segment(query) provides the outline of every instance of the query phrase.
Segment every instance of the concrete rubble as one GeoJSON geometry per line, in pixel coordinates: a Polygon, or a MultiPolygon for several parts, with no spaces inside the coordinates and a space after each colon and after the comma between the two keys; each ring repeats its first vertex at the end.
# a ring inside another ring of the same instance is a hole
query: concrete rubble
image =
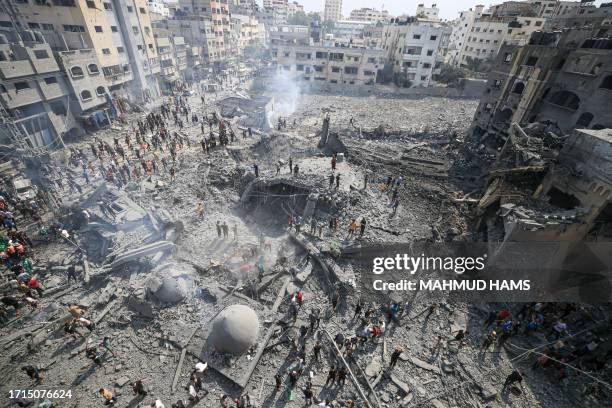
{"type": "MultiPolygon", "coordinates": [[[[249,94],[227,90],[202,102],[197,95],[186,98],[194,113],[223,118],[236,135],[230,145],[203,152],[201,123],[186,123],[182,129],[168,121],[170,132],[179,131],[188,141],[177,153],[175,179],[160,165],[157,171],[118,188],[95,171],[90,180],[72,175],[82,187],[81,193],[61,189],[61,208],[53,217],[71,236],[36,242],[35,274],[46,286],[37,309],[10,316],[0,327],[0,392],[32,386],[32,381],[18,367],[32,364],[44,372],[44,389],[72,389],[73,399],[60,402],[63,407],[100,406],[99,388],[112,388],[118,397],[117,406],[144,406],[159,398],[168,406],[178,400],[187,400],[189,379],[198,362],[208,365],[201,375],[204,390],[192,406],[215,407],[223,394],[236,398],[247,393],[254,407],[303,406],[306,381],[310,381],[318,401],[335,400],[335,406],[390,407],[575,407],[587,382],[583,377],[551,381],[552,374],[530,374],[520,388],[502,391],[503,380],[516,367],[526,369],[534,359],[520,357],[519,349],[498,347],[492,352],[478,352],[486,330],[481,324],[490,312],[503,307],[441,302],[434,304],[422,292],[400,302],[404,313],[377,338],[363,342],[348,355],[343,341],[359,334],[360,319],[354,316],[362,270],[351,259],[352,254],[393,243],[476,240],[483,231],[474,226],[474,215],[493,232],[510,224],[529,223],[528,229],[546,228],[548,223],[566,224],[585,216],[582,206],[546,213],[527,206],[550,168],[562,157],[564,136],[547,127],[521,130],[496,157],[483,187],[482,160],[467,152],[465,136],[478,101],[429,97],[396,98],[303,94],[289,111],[283,94],[249,94]],[[64,335],[64,325],[71,318],[67,307],[76,303],[95,324],[94,330],[78,329],[85,337],[64,335]],[[347,370],[345,385],[324,386],[331,364],[347,370]],[[393,211],[386,178],[402,176],[396,198],[401,204],[393,211]],[[91,344],[104,354],[102,367],[96,367],[84,354],[91,344]],[[142,378],[149,395],[141,401],[132,395],[131,383],[142,378]],[[368,220],[364,233],[347,236],[350,220],[368,220]],[[465,345],[450,341],[460,328],[468,332],[465,345]],[[395,347],[403,348],[395,369],[388,368],[395,347]],[[320,323],[302,339],[301,326],[308,329],[316,312],[320,323]],[[75,264],[78,282],[66,282],[67,270],[75,264]],[[99,346],[105,337],[111,337],[112,355],[99,346]],[[293,372],[302,372],[293,391],[288,383],[293,372]],[[313,358],[316,340],[323,346],[319,362],[313,358]],[[521,201],[506,199],[508,191],[517,191],[521,201]],[[283,377],[281,390],[275,390],[275,373],[283,377]],[[338,153],[335,172],[330,167],[331,153],[338,153]],[[339,228],[328,225],[338,218],[339,228]]],[[[73,148],[81,148],[92,162],[96,161],[88,147],[95,137],[110,143],[132,133],[132,123],[150,111],[159,112],[159,101],[110,128],[102,129],[73,148]]],[[[389,304],[373,304],[366,328],[387,320],[389,304]]],[[[581,309],[567,316],[578,332],[588,325],[581,309]]],[[[542,332],[516,343],[527,349],[547,341],[542,332]]],[[[56,165],[64,174],[79,174],[65,161],[56,165]]],[[[605,309],[589,310],[591,320],[599,320],[605,309]]],[[[610,340],[598,329],[589,332],[589,338],[601,337],[610,340]]],[[[169,156],[166,150],[145,156],[169,156]]]]}

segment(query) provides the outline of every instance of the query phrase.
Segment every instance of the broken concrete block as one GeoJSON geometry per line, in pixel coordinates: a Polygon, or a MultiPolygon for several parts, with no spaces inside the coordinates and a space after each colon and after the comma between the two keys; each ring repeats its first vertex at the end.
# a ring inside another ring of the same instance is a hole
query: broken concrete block
{"type": "Polygon", "coordinates": [[[419,367],[433,372],[437,374],[441,374],[439,368],[423,361],[415,357],[411,357],[410,360],[413,364],[419,367]]]}
{"type": "Polygon", "coordinates": [[[436,399],[435,399],[431,401],[431,404],[436,408],[446,408],[446,406],[440,401],[436,399]]]}
{"type": "Polygon", "coordinates": [[[375,377],[380,373],[382,366],[381,356],[377,356],[376,355],[366,367],[365,370],[366,375],[370,377],[375,377]]]}
{"type": "Polygon", "coordinates": [[[497,398],[498,393],[496,389],[489,385],[485,385],[481,390],[480,395],[484,401],[489,401],[493,400],[497,398]]]}
{"type": "Polygon", "coordinates": [[[153,309],[150,303],[135,297],[131,297],[128,303],[129,307],[136,312],[144,316],[149,318],[153,318],[153,309]]]}
{"type": "Polygon", "coordinates": [[[391,374],[390,378],[393,383],[401,390],[405,393],[407,394],[411,394],[410,392],[410,388],[408,384],[398,378],[395,374],[391,374]]]}

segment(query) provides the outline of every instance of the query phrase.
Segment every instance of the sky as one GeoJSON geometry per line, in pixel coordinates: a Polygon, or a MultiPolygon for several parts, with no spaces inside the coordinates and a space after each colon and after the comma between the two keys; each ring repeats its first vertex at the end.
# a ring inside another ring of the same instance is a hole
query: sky
{"type": "MultiPolygon", "coordinates": [[[[453,19],[457,17],[459,12],[466,10],[478,4],[482,4],[486,6],[502,3],[505,0],[499,0],[495,1],[487,0],[480,1],[476,0],[430,0],[426,1],[422,0],[343,0],[343,16],[348,17],[352,9],[366,7],[381,9],[383,5],[385,9],[395,16],[405,14],[414,15],[416,10],[417,5],[422,3],[430,7],[432,3],[436,3],[440,9],[440,18],[445,19],[453,19]]],[[[323,11],[325,0],[296,0],[303,5],[306,11],[323,11]]],[[[600,4],[603,0],[598,0],[594,4],[600,4]]]]}

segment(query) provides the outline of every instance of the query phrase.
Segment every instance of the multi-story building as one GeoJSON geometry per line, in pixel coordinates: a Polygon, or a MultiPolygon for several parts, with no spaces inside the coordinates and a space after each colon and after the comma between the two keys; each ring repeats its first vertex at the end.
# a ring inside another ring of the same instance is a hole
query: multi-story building
{"type": "Polygon", "coordinates": [[[308,46],[290,45],[271,46],[271,52],[277,66],[278,71],[297,76],[301,80],[306,82],[355,85],[375,85],[378,70],[383,68],[385,61],[385,52],[379,49],[357,48],[326,46],[322,44],[308,46]]]}
{"type": "Polygon", "coordinates": [[[337,21],[342,19],[342,0],[325,0],[324,13],[324,21],[337,21]]]}
{"type": "Polygon", "coordinates": [[[170,16],[170,11],[167,3],[162,0],[148,0],[147,2],[150,15],[151,15],[151,20],[157,20],[171,17],[170,16]]]}
{"type": "Polygon", "coordinates": [[[589,128],[593,129],[612,128],[612,114],[609,108],[609,102],[612,95],[612,37],[602,38],[597,36],[598,28],[585,26],[570,30],[534,33],[527,45],[504,44],[489,75],[486,91],[481,100],[474,119],[475,134],[481,136],[488,133],[492,142],[498,138],[502,144],[511,124],[550,121],[554,123],[565,133],[575,128],[589,128]]]}
{"type": "MultiPolygon", "coordinates": [[[[16,31],[3,31],[0,35],[0,100],[2,115],[0,130],[0,136],[20,147],[61,147],[61,137],[75,130],[75,120],[70,110],[70,100],[79,99],[70,96],[71,90],[60,67],[54,58],[52,49],[40,34],[29,31],[18,35],[16,31]],[[13,140],[16,136],[20,140],[13,140]]],[[[91,98],[105,97],[106,90],[102,84],[102,92],[90,94],[91,98]]]]}
{"type": "Polygon", "coordinates": [[[304,11],[304,7],[296,1],[289,1],[287,4],[287,13],[288,17],[290,17],[298,13],[303,13],[304,11]]]}
{"type": "Polygon", "coordinates": [[[485,61],[491,63],[497,55],[503,43],[511,43],[519,45],[527,43],[532,33],[543,29],[546,19],[537,16],[529,4],[521,2],[506,2],[499,5],[493,6],[490,10],[482,12],[472,23],[468,33],[462,37],[461,46],[454,45],[453,48],[459,49],[458,55],[454,59],[456,65],[470,67],[485,61]]]}
{"type": "Polygon", "coordinates": [[[349,20],[356,21],[366,21],[373,22],[384,21],[388,21],[390,17],[389,11],[385,10],[378,10],[374,8],[361,8],[357,9],[354,9],[351,11],[349,20]]]}
{"type": "Polygon", "coordinates": [[[431,7],[427,7],[423,4],[418,4],[416,11],[416,17],[434,21],[439,21],[439,9],[435,3],[431,7]]]}
{"type": "Polygon", "coordinates": [[[440,72],[440,67],[444,59],[451,31],[450,27],[443,25],[438,22],[415,18],[407,18],[402,20],[398,18],[392,23],[385,26],[383,30],[383,38],[382,47],[387,52],[388,60],[393,66],[394,74],[404,73],[413,86],[430,86],[434,84],[433,76],[440,72]]]}
{"type": "Polygon", "coordinates": [[[570,1],[548,0],[528,0],[528,3],[530,3],[537,16],[548,19],[558,15],[563,14],[567,12],[571,9],[579,7],[581,3],[578,1],[570,1]]]}
{"type": "Polygon", "coordinates": [[[287,24],[288,19],[289,15],[289,9],[288,0],[264,0],[263,5],[266,15],[265,21],[269,26],[287,24]]]}
{"type": "Polygon", "coordinates": [[[310,32],[308,26],[288,25],[282,25],[270,27],[269,36],[269,41],[271,46],[290,45],[307,45],[311,44],[310,32]]]}
{"type": "Polygon", "coordinates": [[[597,27],[598,31],[596,33],[598,37],[608,37],[612,31],[612,3],[604,3],[599,6],[601,7],[587,6],[574,7],[567,9],[547,20],[545,27],[548,30],[554,30],[566,28],[575,28],[587,26],[597,27]]]}
{"type": "Polygon", "coordinates": [[[345,38],[363,38],[365,28],[375,23],[364,21],[338,20],[336,21],[332,30],[334,37],[345,38]]]}
{"type": "Polygon", "coordinates": [[[262,45],[264,44],[262,33],[260,30],[260,24],[256,18],[252,15],[243,15],[234,13],[232,16],[234,29],[236,37],[236,43],[239,53],[242,53],[248,47],[262,45]]]}
{"type": "MultiPolygon", "coordinates": [[[[146,0],[110,0],[106,1],[96,0],[79,1],[75,0],[42,0],[34,2],[13,2],[4,4],[0,14],[0,21],[13,21],[17,30],[31,30],[38,31],[55,51],[91,49],[95,55],[95,61],[103,75],[94,82],[107,87],[110,92],[129,90],[128,95],[139,100],[155,94],[157,89],[154,68],[157,57],[153,39],[150,20],[146,0]]],[[[79,78],[79,82],[83,82],[84,78],[79,78]]]]}
{"type": "Polygon", "coordinates": [[[451,22],[452,32],[450,37],[448,50],[446,58],[446,63],[453,65],[459,65],[460,57],[460,53],[467,38],[476,19],[480,18],[484,9],[484,5],[477,5],[473,8],[468,9],[470,10],[460,12],[459,17],[451,22]]]}

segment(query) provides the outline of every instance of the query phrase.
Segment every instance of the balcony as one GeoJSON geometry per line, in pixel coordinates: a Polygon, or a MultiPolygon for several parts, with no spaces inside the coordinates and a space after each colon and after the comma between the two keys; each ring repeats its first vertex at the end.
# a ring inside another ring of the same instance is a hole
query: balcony
{"type": "Polygon", "coordinates": [[[22,77],[30,75],[34,75],[34,70],[29,60],[21,60],[19,61],[4,61],[0,62],[0,73],[3,79],[10,79],[22,77]]]}
{"type": "Polygon", "coordinates": [[[413,60],[411,61],[417,60],[417,61],[421,59],[421,55],[419,54],[402,54],[402,59],[405,60],[413,60]]]}
{"type": "Polygon", "coordinates": [[[48,84],[43,81],[42,80],[39,84],[43,95],[46,100],[50,100],[65,96],[69,93],[66,87],[64,86],[63,81],[52,84],[48,84]]]}
{"type": "Polygon", "coordinates": [[[5,102],[7,109],[14,109],[19,107],[28,105],[39,102],[42,100],[41,96],[37,90],[33,88],[28,88],[17,91],[13,89],[5,93],[1,93],[0,96],[5,102]]]}
{"type": "Polygon", "coordinates": [[[173,66],[169,66],[167,67],[161,68],[161,75],[167,77],[174,77],[176,73],[175,67],[173,66]]]}

